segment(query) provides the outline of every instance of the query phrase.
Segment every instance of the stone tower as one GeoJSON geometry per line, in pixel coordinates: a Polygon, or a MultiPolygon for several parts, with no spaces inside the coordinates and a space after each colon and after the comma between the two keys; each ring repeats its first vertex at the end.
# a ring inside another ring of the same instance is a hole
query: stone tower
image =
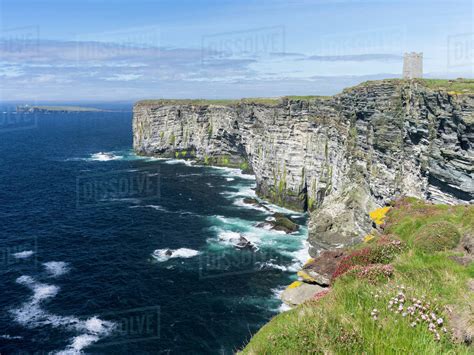
{"type": "Polygon", "coordinates": [[[404,53],[403,72],[403,79],[407,79],[422,78],[423,76],[423,53],[410,52],[412,53],[404,53]]]}

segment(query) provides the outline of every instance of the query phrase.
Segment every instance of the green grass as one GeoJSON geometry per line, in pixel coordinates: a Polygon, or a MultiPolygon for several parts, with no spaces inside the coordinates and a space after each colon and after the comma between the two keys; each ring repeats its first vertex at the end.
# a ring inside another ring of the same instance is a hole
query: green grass
{"type": "MultiPolygon", "coordinates": [[[[449,305],[466,312],[468,319],[474,320],[473,306],[474,300],[473,293],[467,289],[467,281],[474,276],[474,265],[463,266],[454,262],[449,258],[455,251],[427,252],[414,246],[415,237],[420,229],[431,223],[447,221],[456,225],[461,234],[474,230],[474,206],[438,206],[430,205],[414,199],[404,199],[388,213],[386,232],[396,236],[406,242],[408,246],[392,263],[394,270],[392,278],[372,284],[349,273],[342,276],[336,280],[330,293],[317,301],[309,301],[287,312],[277,315],[253,337],[243,351],[244,354],[303,354],[310,353],[333,354],[399,354],[403,353],[420,354],[464,354],[473,353],[472,348],[453,342],[449,333],[441,335],[441,341],[436,341],[432,333],[428,331],[427,325],[412,327],[408,318],[387,309],[388,301],[404,286],[407,299],[425,297],[431,304],[436,313],[443,318],[449,330],[449,320],[444,307],[449,305]],[[372,309],[377,309],[379,313],[378,319],[374,320],[371,315],[372,309]]],[[[365,246],[375,245],[376,239],[365,246]]]]}
{"type": "MultiPolygon", "coordinates": [[[[415,82],[430,89],[435,90],[445,91],[453,95],[474,94],[474,79],[467,79],[459,78],[454,80],[442,79],[415,79],[415,82]]],[[[393,78],[395,79],[388,79],[368,81],[364,82],[352,87],[344,89],[344,91],[350,91],[362,87],[367,87],[381,84],[385,83],[389,84],[402,85],[409,82],[408,80],[393,78]]]]}
{"type": "Polygon", "coordinates": [[[273,106],[281,104],[283,99],[286,99],[298,101],[307,101],[319,99],[329,99],[331,96],[283,96],[285,97],[265,98],[253,98],[231,99],[168,99],[144,100],[137,102],[137,105],[185,105],[206,106],[210,105],[221,106],[229,106],[241,104],[259,104],[273,106]]]}
{"type": "MultiPolygon", "coordinates": [[[[240,104],[256,104],[274,106],[281,104],[284,99],[299,101],[328,100],[333,96],[318,96],[314,95],[302,96],[290,96],[263,98],[259,97],[255,98],[229,99],[159,99],[141,100],[135,104],[140,106],[169,105],[184,105],[207,106],[211,105],[218,106],[232,106],[240,104]]],[[[428,88],[434,90],[443,90],[453,95],[474,94],[474,79],[458,79],[454,80],[436,79],[415,79],[415,81],[428,88]]],[[[367,81],[352,87],[344,89],[345,92],[350,91],[360,87],[366,87],[384,83],[392,83],[396,85],[401,85],[408,80],[396,79],[385,79],[383,80],[367,81]]]]}
{"type": "Polygon", "coordinates": [[[460,79],[462,78],[454,80],[440,79],[417,79],[418,82],[427,87],[434,90],[441,90],[451,92],[451,93],[460,95],[463,94],[474,94],[474,79],[460,79]]]}
{"type": "Polygon", "coordinates": [[[272,105],[276,105],[281,102],[281,98],[244,98],[242,99],[167,99],[145,100],[139,101],[136,105],[186,105],[205,106],[209,105],[222,106],[230,106],[239,104],[244,103],[250,103],[272,105]]]}

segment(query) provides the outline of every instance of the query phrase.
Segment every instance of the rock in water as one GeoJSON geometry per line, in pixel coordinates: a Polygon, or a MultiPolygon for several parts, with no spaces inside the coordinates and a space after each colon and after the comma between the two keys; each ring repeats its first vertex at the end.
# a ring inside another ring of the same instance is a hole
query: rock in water
{"type": "Polygon", "coordinates": [[[245,250],[250,250],[255,251],[259,249],[252,243],[244,237],[242,235],[238,238],[233,238],[231,239],[231,243],[237,248],[242,250],[247,249],[245,250]]]}

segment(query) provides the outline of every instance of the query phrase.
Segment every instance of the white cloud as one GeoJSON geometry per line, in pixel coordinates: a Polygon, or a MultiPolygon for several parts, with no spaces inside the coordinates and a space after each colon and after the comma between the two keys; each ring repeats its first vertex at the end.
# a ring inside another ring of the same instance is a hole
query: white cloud
{"type": "Polygon", "coordinates": [[[133,81],[141,78],[144,75],[138,74],[116,74],[111,77],[108,77],[104,78],[104,80],[109,81],[133,81]]]}

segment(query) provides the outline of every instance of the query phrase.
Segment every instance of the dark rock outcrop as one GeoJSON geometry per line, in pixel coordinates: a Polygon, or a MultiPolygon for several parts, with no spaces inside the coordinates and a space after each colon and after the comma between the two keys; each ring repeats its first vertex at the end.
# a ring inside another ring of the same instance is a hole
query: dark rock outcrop
{"type": "Polygon", "coordinates": [[[332,278],[339,264],[339,262],[344,255],[344,251],[340,250],[325,250],[317,257],[305,264],[303,268],[299,273],[303,280],[308,281],[310,280],[322,286],[330,286],[332,278]],[[303,275],[303,273],[307,275],[307,279],[303,275]]]}

